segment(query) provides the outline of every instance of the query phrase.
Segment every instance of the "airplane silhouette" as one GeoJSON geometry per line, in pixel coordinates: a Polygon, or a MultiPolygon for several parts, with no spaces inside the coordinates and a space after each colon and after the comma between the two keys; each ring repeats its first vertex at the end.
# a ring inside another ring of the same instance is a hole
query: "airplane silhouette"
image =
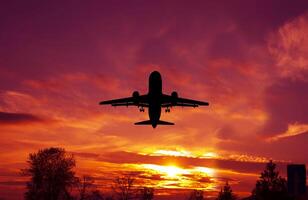
{"type": "Polygon", "coordinates": [[[150,74],[149,81],[149,87],[148,94],[143,95],[139,95],[138,91],[133,91],[132,97],[103,101],[99,103],[101,105],[110,104],[113,106],[137,106],[140,110],[140,112],[144,112],[144,107],[148,108],[149,120],[138,122],[134,125],[152,125],[153,128],[156,128],[157,125],[175,125],[171,122],[162,121],[160,120],[161,112],[161,108],[165,108],[165,112],[170,112],[170,108],[175,106],[190,107],[207,106],[210,104],[207,102],[205,102],[188,99],[182,98],[179,97],[177,92],[173,91],[170,96],[162,93],[162,79],[160,74],[158,71],[154,71],[150,74]]]}

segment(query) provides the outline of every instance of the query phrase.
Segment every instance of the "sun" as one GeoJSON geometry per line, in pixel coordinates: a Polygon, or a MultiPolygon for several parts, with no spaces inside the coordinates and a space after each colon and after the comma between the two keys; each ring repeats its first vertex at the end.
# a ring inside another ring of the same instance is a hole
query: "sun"
{"type": "Polygon", "coordinates": [[[163,167],[166,168],[162,171],[166,173],[167,177],[174,178],[179,177],[177,176],[181,175],[185,173],[185,170],[180,168],[176,166],[167,166],[163,167]]]}

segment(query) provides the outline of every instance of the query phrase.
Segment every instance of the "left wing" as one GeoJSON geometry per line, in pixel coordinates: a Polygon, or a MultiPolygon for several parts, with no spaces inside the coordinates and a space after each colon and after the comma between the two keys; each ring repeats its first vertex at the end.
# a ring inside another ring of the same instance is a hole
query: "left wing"
{"type": "Polygon", "coordinates": [[[141,95],[137,97],[132,97],[116,99],[112,100],[102,101],[98,104],[102,105],[107,105],[109,104],[113,106],[137,106],[148,107],[148,104],[147,95],[141,95]]]}
{"type": "Polygon", "coordinates": [[[162,99],[162,107],[170,107],[175,106],[190,107],[207,106],[210,104],[207,102],[199,101],[190,99],[182,98],[176,96],[172,96],[163,94],[162,99]]]}

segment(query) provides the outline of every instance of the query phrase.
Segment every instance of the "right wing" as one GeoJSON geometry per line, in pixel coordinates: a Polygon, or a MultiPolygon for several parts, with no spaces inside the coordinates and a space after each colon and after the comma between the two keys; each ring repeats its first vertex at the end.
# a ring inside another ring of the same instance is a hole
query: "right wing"
{"type": "Polygon", "coordinates": [[[171,107],[175,106],[188,107],[208,106],[210,104],[207,102],[200,101],[189,99],[178,97],[177,96],[175,97],[169,95],[163,94],[162,99],[162,107],[171,107]]]}
{"type": "Polygon", "coordinates": [[[148,104],[147,95],[141,95],[137,97],[131,97],[118,99],[103,101],[102,101],[98,104],[102,105],[107,105],[109,104],[113,106],[137,106],[148,107],[148,104]]]}

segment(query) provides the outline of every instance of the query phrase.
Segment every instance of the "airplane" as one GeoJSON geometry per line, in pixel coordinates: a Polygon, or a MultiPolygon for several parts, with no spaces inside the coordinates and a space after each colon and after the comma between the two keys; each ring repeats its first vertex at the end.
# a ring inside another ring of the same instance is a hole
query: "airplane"
{"type": "Polygon", "coordinates": [[[131,97],[124,98],[105,101],[102,101],[98,104],[103,105],[111,104],[109,105],[114,106],[137,106],[141,112],[145,112],[144,108],[148,108],[149,120],[134,123],[137,125],[152,125],[153,128],[156,128],[157,125],[174,125],[174,123],[160,120],[161,112],[161,108],[165,108],[165,112],[169,113],[171,107],[179,106],[184,107],[190,107],[207,106],[210,104],[207,102],[205,102],[188,99],[183,98],[179,97],[177,92],[175,91],[172,92],[171,95],[163,94],[162,91],[162,79],[160,73],[157,71],[153,71],[149,77],[149,86],[148,93],[144,95],[140,95],[138,91],[134,91],[131,97]]]}

